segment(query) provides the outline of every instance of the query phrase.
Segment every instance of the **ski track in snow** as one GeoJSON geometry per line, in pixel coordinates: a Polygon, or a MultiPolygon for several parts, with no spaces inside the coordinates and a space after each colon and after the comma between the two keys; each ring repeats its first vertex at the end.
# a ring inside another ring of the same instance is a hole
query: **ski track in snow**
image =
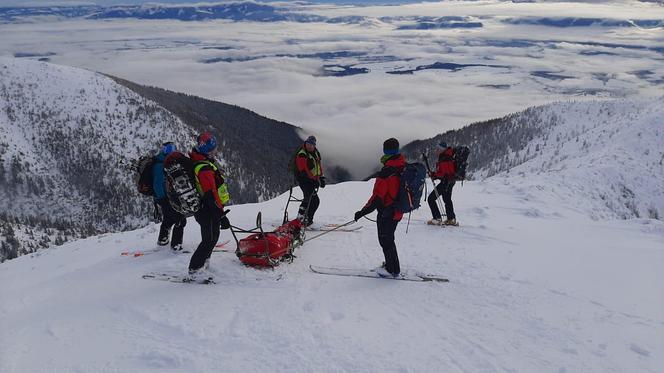
{"type": "MultiPolygon", "coordinates": [[[[460,228],[427,226],[428,208],[424,206],[412,215],[408,235],[405,218],[396,230],[401,266],[448,277],[450,284],[422,283],[316,275],[308,270],[308,264],[372,269],[383,260],[373,223],[362,219],[363,230],[353,233],[329,233],[297,250],[295,261],[267,271],[244,267],[232,253],[213,253],[211,268],[216,276],[216,285],[179,284],[140,279],[148,271],[186,270],[190,254],[172,254],[168,248],[151,255],[135,258],[121,257],[121,251],[156,248],[157,227],[84,239],[0,264],[0,281],[4,284],[0,306],[0,340],[9,341],[0,352],[0,372],[64,371],[69,372],[211,372],[215,371],[336,372],[379,371],[410,372],[434,371],[455,372],[657,372],[664,364],[664,306],[661,265],[664,259],[664,224],[658,220],[596,221],[579,212],[575,205],[534,189],[521,189],[490,179],[483,182],[468,182],[455,188],[455,201],[460,228]]],[[[321,205],[316,222],[346,222],[370,195],[371,183],[353,182],[329,187],[321,191],[321,205]]],[[[259,209],[267,221],[279,221],[287,195],[268,202],[232,207],[233,224],[251,229],[259,209]]],[[[184,245],[193,250],[198,242],[198,226],[193,219],[187,224],[184,245]]],[[[222,231],[221,241],[231,238],[229,231],[222,231]]]]}

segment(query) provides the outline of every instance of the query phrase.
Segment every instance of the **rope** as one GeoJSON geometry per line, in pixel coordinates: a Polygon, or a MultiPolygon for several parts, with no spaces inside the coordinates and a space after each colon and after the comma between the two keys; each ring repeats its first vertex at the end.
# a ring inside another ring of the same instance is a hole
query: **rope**
{"type": "Polygon", "coordinates": [[[305,240],[304,243],[305,243],[329,233],[341,228],[349,225],[356,222],[355,221],[354,219],[344,224],[338,226],[334,228],[321,233],[315,236],[305,240]]]}

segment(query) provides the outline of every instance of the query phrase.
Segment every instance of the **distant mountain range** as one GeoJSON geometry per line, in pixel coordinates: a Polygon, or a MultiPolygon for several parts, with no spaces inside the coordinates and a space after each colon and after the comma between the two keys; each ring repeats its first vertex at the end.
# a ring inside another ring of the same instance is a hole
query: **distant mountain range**
{"type": "MultiPolygon", "coordinates": [[[[233,203],[245,203],[266,200],[286,191],[294,183],[287,167],[292,154],[302,143],[298,127],[264,117],[243,108],[155,88],[145,87],[123,80],[80,69],[21,59],[0,58],[0,234],[0,260],[12,257],[73,238],[140,227],[149,222],[152,206],[150,199],[137,195],[128,166],[140,155],[155,151],[163,141],[175,141],[184,152],[190,149],[197,133],[207,130],[217,134],[233,203]]],[[[348,179],[349,175],[345,170],[330,165],[327,172],[330,183],[348,179]]]]}
{"type": "MultiPolygon", "coordinates": [[[[441,17],[419,16],[394,16],[375,18],[355,15],[334,17],[329,17],[315,14],[312,4],[298,2],[286,3],[279,3],[239,1],[211,4],[172,5],[168,4],[152,4],[109,6],[83,5],[77,6],[25,7],[0,7],[0,20],[11,22],[27,17],[56,16],[68,18],[109,19],[133,18],[140,19],[169,19],[185,21],[201,21],[219,19],[238,21],[267,22],[317,22],[374,25],[381,23],[393,24],[397,30],[414,30],[483,28],[482,18],[467,16],[449,16],[441,17]]],[[[586,17],[515,17],[500,19],[503,23],[534,25],[556,27],[621,27],[656,28],[664,27],[664,22],[661,18],[643,19],[626,19],[586,17]]],[[[381,5],[380,1],[341,2],[344,3],[362,5],[381,5]]]]}

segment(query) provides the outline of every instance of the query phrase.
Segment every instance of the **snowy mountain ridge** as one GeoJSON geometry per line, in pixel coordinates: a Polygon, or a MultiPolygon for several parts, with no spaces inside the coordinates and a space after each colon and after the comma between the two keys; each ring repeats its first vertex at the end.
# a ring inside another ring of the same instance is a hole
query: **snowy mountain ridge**
{"type": "Polygon", "coordinates": [[[126,166],[134,159],[157,148],[161,140],[172,140],[183,146],[181,141],[194,138],[194,132],[168,111],[117,84],[107,77],[86,70],[31,61],[1,58],[0,63],[0,174],[3,186],[0,192],[0,205],[3,222],[30,226],[38,230],[36,241],[33,237],[24,249],[34,250],[39,237],[47,243],[53,239],[46,231],[56,230],[59,241],[106,231],[134,228],[146,223],[145,214],[152,202],[135,194],[131,173],[126,166]]]}
{"type": "Polygon", "coordinates": [[[283,166],[301,141],[297,127],[270,119],[239,107],[166,91],[151,95],[156,89],[114,79],[91,71],[22,59],[0,58],[0,187],[0,261],[56,243],[106,232],[132,229],[148,224],[152,209],[151,199],[138,195],[133,184],[133,172],[127,168],[136,157],[156,151],[163,141],[174,141],[182,151],[188,151],[200,131],[213,131],[220,136],[220,163],[227,165],[225,170],[233,203],[242,203],[268,199],[288,189],[292,180],[283,166]],[[247,154],[266,138],[271,140],[263,146],[265,152],[248,159],[247,154]]]}
{"type": "Polygon", "coordinates": [[[538,175],[528,181],[540,180],[541,185],[553,186],[560,193],[572,194],[581,193],[589,203],[594,203],[589,214],[594,218],[644,218],[658,219],[664,216],[664,97],[659,98],[582,103],[565,103],[550,105],[543,108],[543,115],[551,118],[552,123],[545,136],[535,139],[524,149],[513,151],[510,160],[521,160],[519,165],[502,173],[502,177],[538,175]]]}
{"type": "Polygon", "coordinates": [[[436,143],[444,141],[454,145],[465,144],[471,147],[470,168],[473,179],[484,179],[488,177],[505,179],[516,178],[533,187],[550,189],[567,195],[581,194],[587,206],[584,211],[596,219],[661,218],[664,213],[664,97],[597,101],[561,102],[535,107],[501,118],[475,124],[406,145],[403,150],[412,159],[418,159],[423,152],[431,154],[436,143]]]}

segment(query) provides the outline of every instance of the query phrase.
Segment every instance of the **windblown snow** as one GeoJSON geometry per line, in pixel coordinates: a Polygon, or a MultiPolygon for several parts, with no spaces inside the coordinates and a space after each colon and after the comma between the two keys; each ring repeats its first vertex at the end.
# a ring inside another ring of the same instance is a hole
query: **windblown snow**
{"type": "MultiPolygon", "coordinates": [[[[402,267],[449,277],[449,284],[427,283],[316,275],[308,270],[309,264],[370,269],[383,261],[374,225],[366,219],[356,223],[364,228],[354,233],[330,233],[307,243],[296,252],[297,258],[270,271],[243,267],[233,253],[213,253],[211,264],[217,285],[178,284],[140,278],[148,271],[177,270],[185,272],[190,254],[173,255],[168,249],[136,258],[121,256],[122,251],[155,248],[157,226],[82,240],[44,250],[1,264],[0,340],[4,341],[0,356],[0,372],[78,371],[83,372],[266,372],[357,372],[361,371],[430,372],[658,372],[664,364],[664,272],[664,222],[654,219],[592,220],[584,200],[532,186],[527,178],[498,177],[457,186],[453,191],[460,228],[427,227],[428,208],[423,206],[407,219],[398,226],[397,241],[402,267]]],[[[371,193],[371,182],[349,182],[322,189],[317,224],[347,222],[371,193]]],[[[268,202],[233,207],[230,215],[233,225],[251,229],[258,211],[262,211],[266,229],[280,222],[287,195],[268,202]]],[[[194,250],[200,238],[196,222],[191,218],[186,228],[184,246],[194,250]]],[[[235,245],[229,231],[223,231],[219,241],[235,245]]]]}

